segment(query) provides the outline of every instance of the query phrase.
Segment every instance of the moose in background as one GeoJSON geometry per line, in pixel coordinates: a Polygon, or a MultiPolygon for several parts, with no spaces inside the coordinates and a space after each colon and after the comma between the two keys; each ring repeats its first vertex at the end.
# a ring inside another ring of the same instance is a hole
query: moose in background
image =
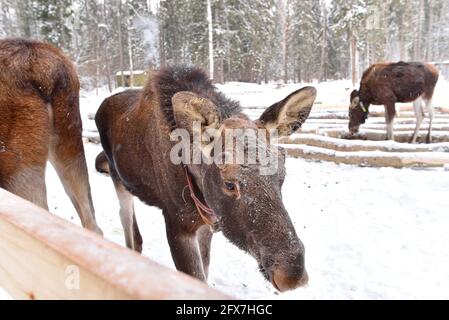
{"type": "Polygon", "coordinates": [[[382,63],[374,64],[365,71],[362,78],[359,91],[355,90],[351,93],[350,99],[351,103],[349,109],[349,130],[351,134],[357,133],[361,124],[365,123],[369,113],[369,108],[371,104],[385,106],[385,116],[387,131],[387,140],[394,140],[393,123],[396,113],[395,104],[399,102],[402,103],[413,102],[415,116],[416,118],[416,127],[410,142],[416,143],[420,128],[424,118],[423,100],[426,105],[429,115],[429,125],[427,139],[427,143],[431,143],[432,126],[434,115],[434,109],[432,103],[432,99],[435,87],[439,77],[439,72],[433,65],[416,62],[404,63],[406,62],[400,62],[396,63],[382,63]]]}

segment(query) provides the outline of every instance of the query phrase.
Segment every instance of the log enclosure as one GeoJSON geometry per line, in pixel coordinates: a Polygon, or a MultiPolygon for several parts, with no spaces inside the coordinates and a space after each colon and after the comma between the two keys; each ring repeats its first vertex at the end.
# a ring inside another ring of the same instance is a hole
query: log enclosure
{"type": "MultiPolygon", "coordinates": [[[[379,110],[372,110],[366,124],[362,126],[361,132],[364,136],[364,140],[348,140],[343,138],[348,132],[347,126],[348,122],[347,111],[341,108],[323,107],[319,106],[311,115],[298,134],[280,140],[280,144],[285,150],[289,157],[320,161],[324,161],[370,167],[392,167],[396,168],[411,167],[444,167],[449,165],[449,108],[435,108],[436,112],[434,121],[432,138],[434,143],[430,144],[425,144],[427,132],[426,125],[428,125],[427,119],[424,120],[418,139],[419,144],[412,145],[408,143],[415,127],[415,121],[414,114],[408,106],[401,108],[394,124],[395,134],[395,141],[385,141],[386,135],[386,128],[384,116],[384,112],[379,110]]],[[[100,144],[98,132],[92,132],[84,131],[83,135],[86,142],[100,144]]],[[[258,108],[254,115],[260,116],[260,111],[266,109],[258,108]]],[[[252,114],[253,109],[246,108],[244,112],[252,114]]]]}
{"type": "Polygon", "coordinates": [[[178,272],[167,269],[125,248],[103,239],[93,233],[60,218],[0,188],[0,286],[15,299],[47,300],[62,299],[91,300],[135,300],[222,299],[230,298],[210,288],[205,284],[178,272]]]}
{"type": "Polygon", "coordinates": [[[394,124],[395,132],[395,141],[385,141],[386,135],[384,113],[378,109],[371,112],[367,122],[361,128],[361,140],[348,140],[344,138],[348,131],[347,111],[339,109],[326,109],[313,112],[299,134],[295,134],[287,138],[280,140],[280,146],[284,148],[289,157],[293,157],[319,161],[328,161],[337,163],[371,167],[392,167],[396,168],[411,167],[447,167],[449,163],[449,108],[436,108],[436,113],[434,121],[432,138],[434,143],[430,144],[423,143],[426,139],[428,121],[424,121],[418,139],[419,144],[409,144],[415,125],[415,117],[409,106],[401,108],[394,124]]]}

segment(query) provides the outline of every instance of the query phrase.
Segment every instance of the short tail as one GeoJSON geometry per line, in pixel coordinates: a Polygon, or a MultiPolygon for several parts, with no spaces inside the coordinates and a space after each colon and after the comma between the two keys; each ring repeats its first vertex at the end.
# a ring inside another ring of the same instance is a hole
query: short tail
{"type": "Polygon", "coordinates": [[[109,164],[104,151],[97,156],[95,164],[96,170],[101,173],[110,175],[110,171],[109,164]]]}

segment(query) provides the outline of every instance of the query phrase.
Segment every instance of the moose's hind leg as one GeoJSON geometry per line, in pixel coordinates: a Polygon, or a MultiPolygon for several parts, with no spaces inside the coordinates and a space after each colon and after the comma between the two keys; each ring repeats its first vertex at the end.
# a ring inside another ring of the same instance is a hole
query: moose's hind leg
{"type": "Polygon", "coordinates": [[[422,122],[423,122],[424,116],[422,105],[422,99],[421,97],[419,98],[413,102],[413,106],[416,119],[416,125],[414,133],[410,141],[410,143],[416,143],[418,137],[422,122]]]}
{"type": "Polygon", "coordinates": [[[68,157],[62,149],[65,149],[57,146],[50,156],[50,161],[54,167],[62,183],[67,194],[71,200],[80,218],[83,227],[102,235],[102,232],[97,225],[95,218],[90,189],[87,173],[87,169],[84,157],[81,154],[73,157],[68,157]]]}
{"type": "Polygon", "coordinates": [[[143,240],[139,230],[136,218],[133,199],[133,195],[115,178],[113,173],[112,177],[117,195],[120,205],[120,216],[125,235],[126,246],[131,249],[137,252],[142,253],[142,248],[143,240]]]}
{"type": "Polygon", "coordinates": [[[50,160],[56,171],[81,220],[82,226],[101,235],[103,234],[96,222],[89,181],[88,173],[81,133],[81,122],[79,110],[72,110],[68,113],[62,113],[62,110],[54,110],[54,125],[50,148],[50,160]]]}
{"type": "Polygon", "coordinates": [[[425,100],[425,103],[428,111],[429,117],[429,124],[428,133],[426,141],[428,143],[432,143],[432,131],[434,116],[434,107],[432,103],[432,99],[427,99],[429,100],[425,100]]]}

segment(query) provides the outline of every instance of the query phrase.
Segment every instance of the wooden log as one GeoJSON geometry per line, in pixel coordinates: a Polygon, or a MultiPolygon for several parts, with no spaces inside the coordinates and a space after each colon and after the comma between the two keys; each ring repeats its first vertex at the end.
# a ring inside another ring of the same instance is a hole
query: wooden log
{"type": "Polygon", "coordinates": [[[83,300],[100,299],[227,299],[228,297],[210,288],[205,284],[194,279],[161,266],[127,249],[99,237],[95,234],[85,230],[7,192],[0,188],[0,285],[15,299],[79,299],[83,300]]]}
{"type": "MultiPolygon", "coordinates": [[[[364,136],[365,140],[380,141],[386,140],[386,132],[383,130],[360,130],[360,136],[364,136]]],[[[322,130],[318,130],[317,134],[341,139],[345,138],[348,134],[347,130],[324,129],[322,130]]],[[[432,133],[432,142],[435,143],[449,142],[449,131],[436,131],[432,133]]],[[[401,131],[395,133],[394,141],[402,143],[408,143],[413,135],[413,131],[401,131]]],[[[426,143],[427,131],[420,131],[418,137],[418,143],[426,143]]]]}
{"type": "Polygon", "coordinates": [[[308,119],[336,119],[347,120],[349,119],[348,116],[347,112],[314,112],[310,114],[308,119]]]}
{"type": "Polygon", "coordinates": [[[393,141],[372,141],[350,140],[332,138],[314,134],[306,134],[302,133],[300,134],[295,134],[289,137],[283,138],[280,141],[281,144],[302,144],[310,146],[334,150],[344,152],[369,151],[400,152],[449,152],[449,142],[443,143],[421,144],[398,143],[393,141]]]}
{"type": "MultiPolygon", "coordinates": [[[[315,119],[309,118],[305,124],[305,125],[312,124],[337,124],[347,126],[348,124],[348,119],[315,119]]],[[[413,118],[398,118],[400,119],[395,119],[394,124],[407,125],[415,125],[417,119],[413,118]]],[[[368,118],[366,124],[362,126],[365,126],[371,124],[381,124],[385,125],[385,119],[381,117],[377,118],[373,117],[368,118]]],[[[435,117],[433,123],[436,124],[449,125],[449,119],[445,118],[441,118],[435,117]]],[[[423,122],[422,126],[428,125],[428,120],[426,117],[423,122]]]]}
{"type": "MultiPolygon", "coordinates": [[[[347,127],[347,125],[342,124],[322,123],[324,124],[314,123],[306,123],[303,127],[303,129],[309,129],[309,130],[313,129],[317,130],[321,129],[332,129],[339,130],[343,128],[347,127]]],[[[381,130],[386,132],[386,125],[381,123],[369,123],[364,125],[363,126],[363,130],[381,130]]],[[[398,124],[394,123],[394,132],[405,131],[413,131],[415,128],[415,124],[398,124]]],[[[433,125],[433,131],[449,131],[449,121],[448,123],[442,124],[438,123],[433,125]]],[[[424,124],[420,127],[425,130],[428,124],[424,124]]]]}
{"type": "MultiPolygon", "coordinates": [[[[415,123],[409,124],[394,123],[394,130],[395,132],[400,131],[414,131],[416,125],[415,123]]],[[[363,126],[363,129],[368,130],[386,130],[386,125],[384,124],[367,124],[363,126]]],[[[449,133],[449,121],[445,123],[439,123],[433,124],[433,131],[448,131],[449,133]]],[[[428,123],[424,123],[421,125],[421,129],[427,129],[428,127],[428,123]]]]}
{"type": "MultiPolygon", "coordinates": [[[[340,111],[338,112],[314,112],[310,114],[309,119],[349,119],[348,114],[349,113],[345,112],[340,111]]],[[[401,119],[405,118],[410,119],[415,119],[414,114],[415,113],[409,112],[401,112],[394,118],[397,119],[401,119]]],[[[369,118],[384,118],[385,113],[382,111],[373,111],[375,112],[370,112],[369,118]]],[[[449,114],[443,113],[438,113],[437,116],[438,118],[443,119],[449,120],[449,114]]]]}
{"type": "Polygon", "coordinates": [[[285,150],[289,157],[301,158],[318,161],[327,161],[334,162],[338,164],[344,164],[355,165],[365,167],[392,167],[396,168],[413,167],[445,167],[446,164],[449,164],[449,154],[441,152],[403,153],[391,153],[379,151],[375,151],[342,152],[321,148],[302,145],[281,145],[285,150]]]}

